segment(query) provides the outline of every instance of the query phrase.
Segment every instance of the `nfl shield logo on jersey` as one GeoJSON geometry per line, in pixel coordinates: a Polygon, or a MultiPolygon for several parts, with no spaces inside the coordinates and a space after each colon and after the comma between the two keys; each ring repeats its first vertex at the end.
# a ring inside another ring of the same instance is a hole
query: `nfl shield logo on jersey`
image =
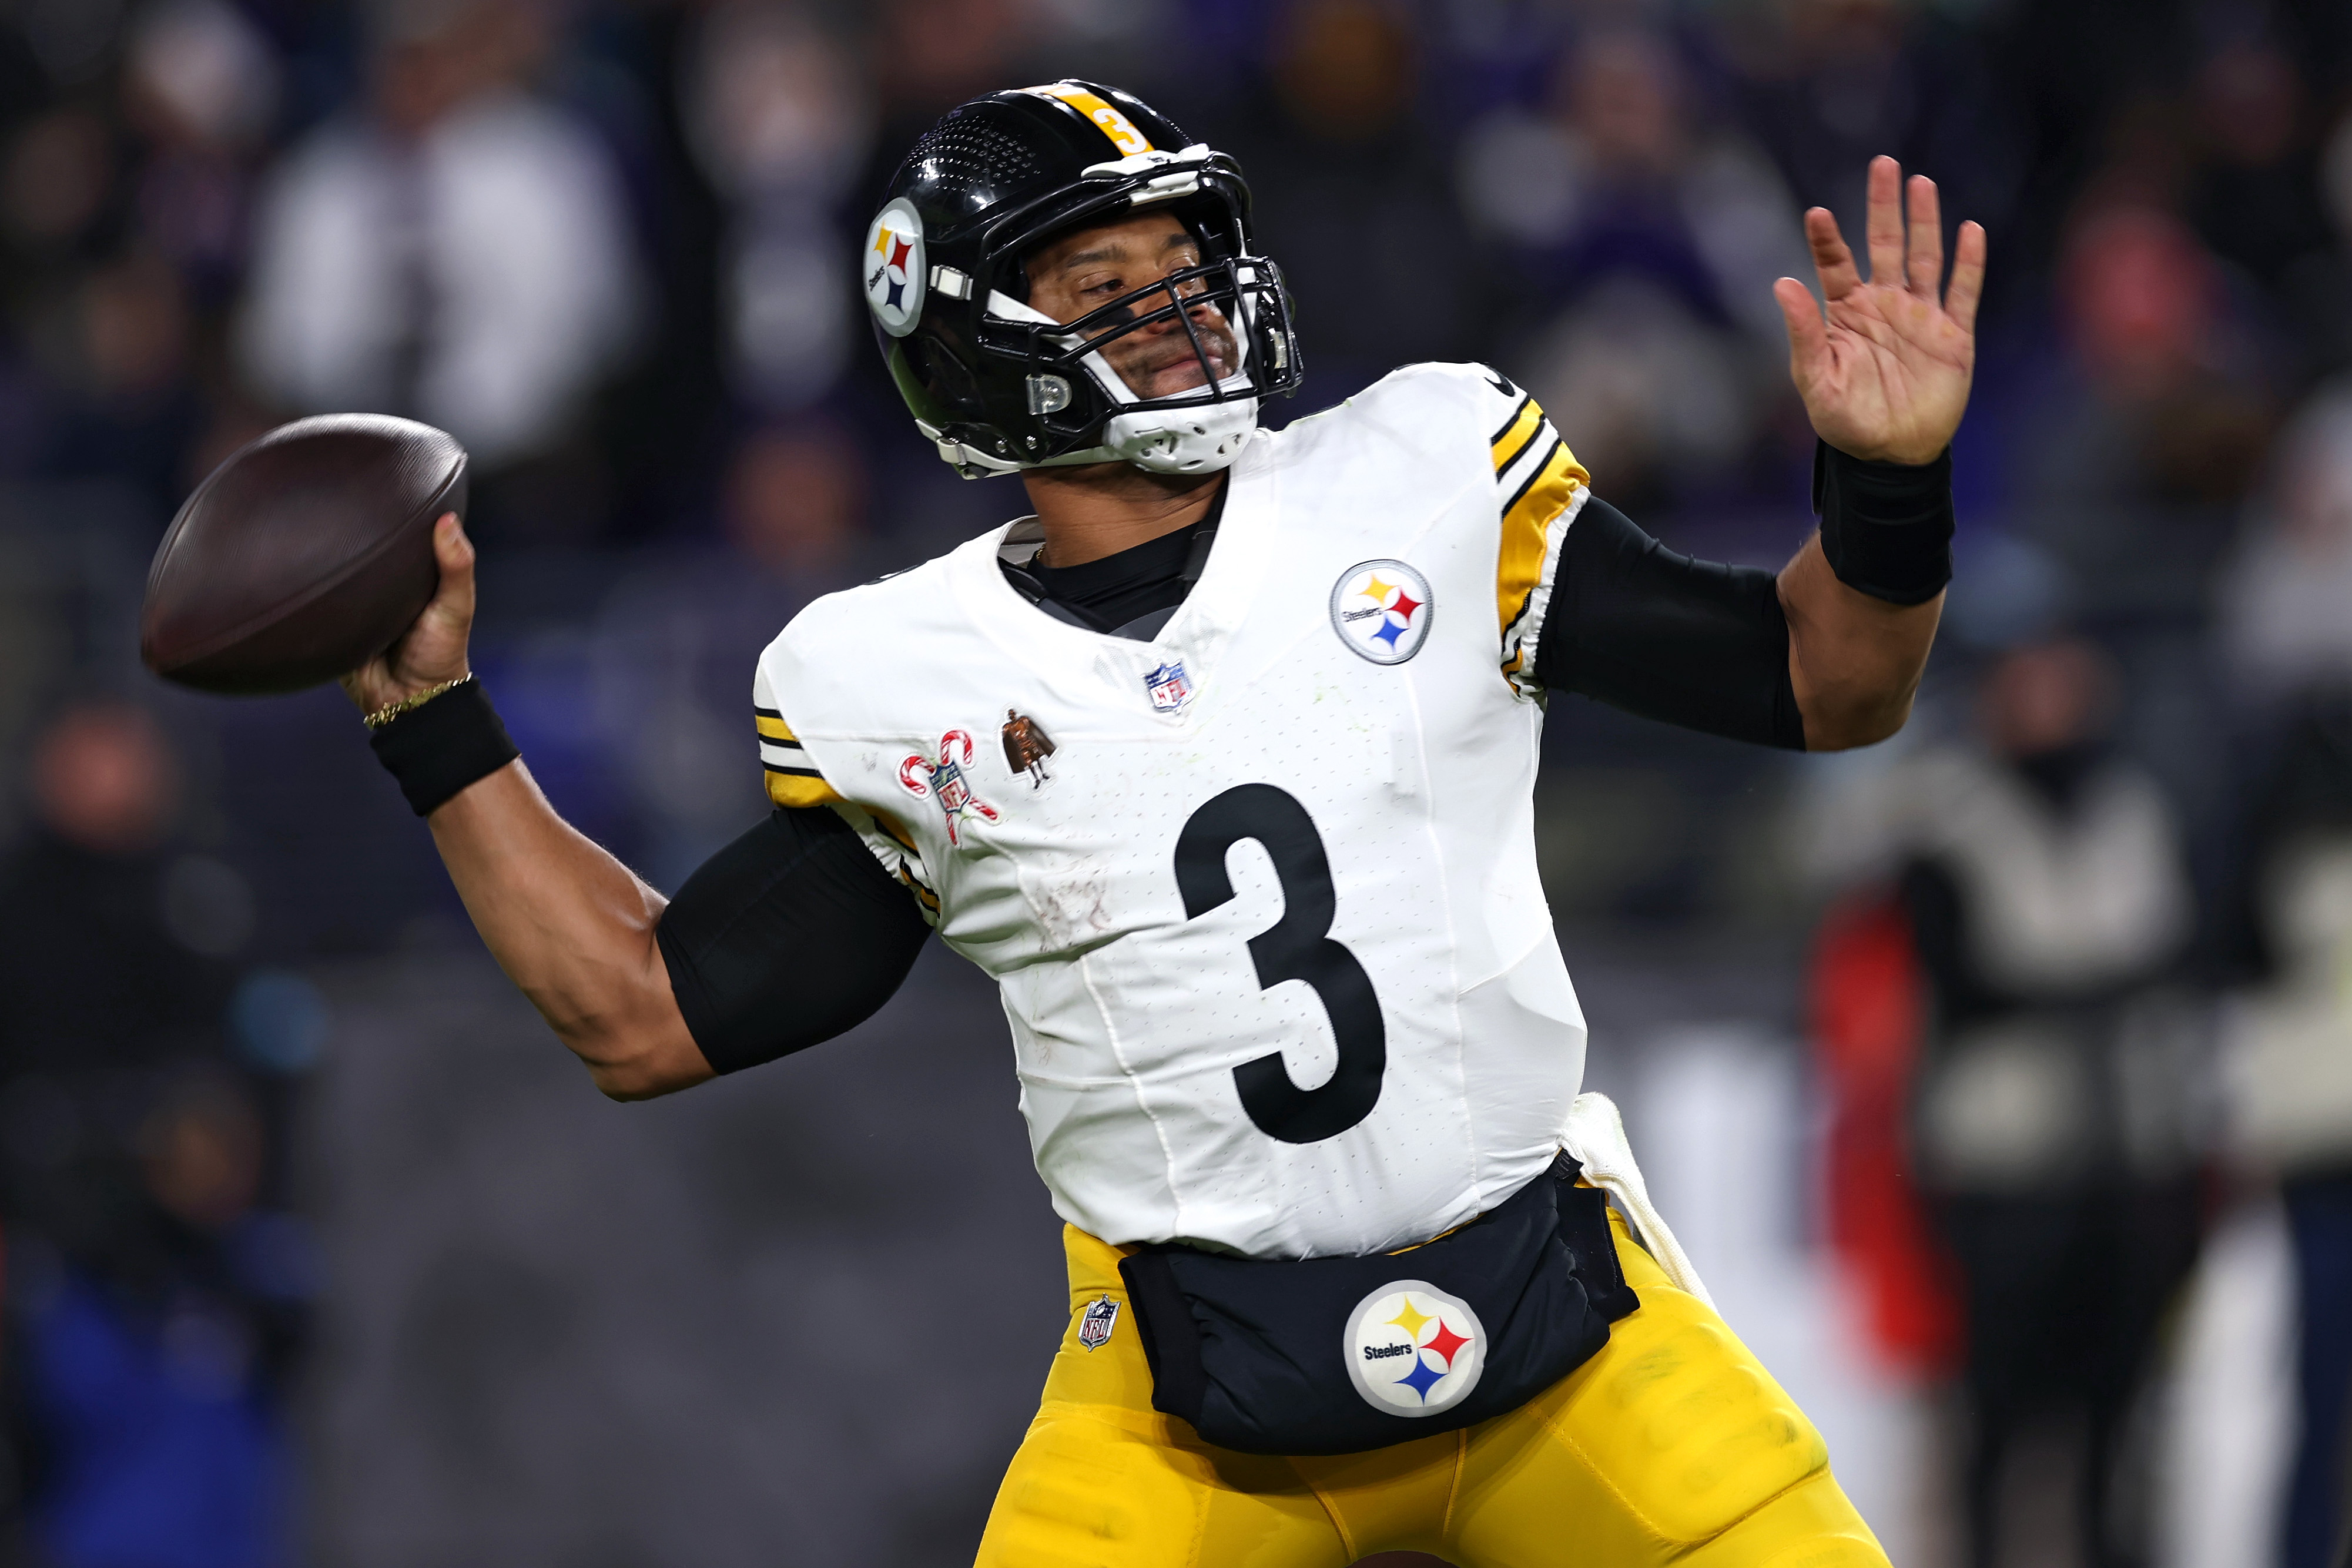
{"type": "Polygon", "coordinates": [[[1400,560],[1380,559],[1358,563],[1341,574],[1332,589],[1329,609],[1334,630],[1352,650],[1375,664],[1394,665],[1411,659],[1425,642],[1433,612],[1429,583],[1419,571],[1400,560]]]}
{"type": "Polygon", "coordinates": [[[1089,1352],[1098,1348],[1109,1339],[1116,1325],[1120,1307],[1119,1302],[1107,1295],[1087,1304],[1080,1321],[1077,1335],[1078,1342],[1089,1352]]]}
{"type": "Polygon", "coordinates": [[[979,797],[972,789],[968,773],[974,756],[974,745],[968,732],[953,729],[941,736],[936,759],[915,753],[904,758],[897,773],[902,785],[915,795],[934,797],[943,812],[951,846],[960,845],[959,822],[974,816],[991,823],[999,820],[997,812],[979,797]]]}
{"type": "Polygon", "coordinates": [[[1192,697],[1192,691],[1183,663],[1178,660],[1160,665],[1147,674],[1146,682],[1153,710],[1171,714],[1181,710],[1192,697]]]}
{"type": "Polygon", "coordinates": [[[1341,1347],[1353,1384],[1365,1401],[1385,1413],[1411,1417],[1433,1415],[1456,1405],[1475,1388],[1483,1370],[1484,1330],[1475,1314],[1464,1300],[1421,1280],[1403,1279],[1372,1291],[1349,1315],[1341,1347]]]}

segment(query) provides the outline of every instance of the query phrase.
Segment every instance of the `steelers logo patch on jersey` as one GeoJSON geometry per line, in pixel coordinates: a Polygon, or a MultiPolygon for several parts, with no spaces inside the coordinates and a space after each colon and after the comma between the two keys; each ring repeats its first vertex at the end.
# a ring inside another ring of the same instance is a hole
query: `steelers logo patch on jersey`
{"type": "Polygon", "coordinates": [[[1483,1369],[1485,1335],[1479,1319],[1465,1302],[1419,1279],[1396,1280],[1373,1291],[1349,1314],[1342,1348],[1353,1384],[1370,1405],[1387,1413],[1411,1417],[1434,1415],[1459,1404],[1476,1385],[1483,1369]]]}
{"type": "Polygon", "coordinates": [[[874,220],[861,258],[861,276],[869,306],[883,329],[893,337],[904,337],[919,321],[926,289],[922,220],[910,203],[902,198],[891,201],[874,220]]]}
{"type": "Polygon", "coordinates": [[[1411,659],[1425,641],[1433,615],[1432,592],[1426,578],[1412,566],[1391,558],[1363,562],[1347,570],[1334,584],[1330,600],[1330,621],[1340,637],[1356,653],[1376,664],[1393,665],[1411,659]]]}

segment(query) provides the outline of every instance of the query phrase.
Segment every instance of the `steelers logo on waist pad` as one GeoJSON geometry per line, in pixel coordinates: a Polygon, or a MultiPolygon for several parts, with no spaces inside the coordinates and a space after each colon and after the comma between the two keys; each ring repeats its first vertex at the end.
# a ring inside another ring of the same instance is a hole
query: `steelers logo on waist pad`
{"type": "Polygon", "coordinates": [[[1342,1346],[1351,1379],[1361,1396],[1377,1410],[1411,1418],[1435,1415],[1457,1405],[1474,1390],[1483,1370],[1486,1334],[1476,1314],[1460,1299],[1421,1280],[1402,1279],[1375,1289],[1349,1315],[1342,1346]]]}
{"type": "Polygon", "coordinates": [[[1361,562],[1342,574],[1332,588],[1329,608],[1331,622],[1339,637],[1356,653],[1376,664],[1393,665],[1411,659],[1425,642],[1433,613],[1432,593],[1426,578],[1414,567],[1391,558],[1361,562]]]}
{"type": "Polygon", "coordinates": [[[904,337],[919,321],[927,287],[923,228],[920,216],[909,202],[900,197],[887,204],[871,225],[859,261],[861,281],[871,310],[885,331],[895,337],[904,337]]]}

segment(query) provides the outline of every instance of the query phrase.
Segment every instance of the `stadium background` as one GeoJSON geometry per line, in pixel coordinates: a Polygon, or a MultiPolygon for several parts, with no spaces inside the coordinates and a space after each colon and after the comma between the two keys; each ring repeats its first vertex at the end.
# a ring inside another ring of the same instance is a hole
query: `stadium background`
{"type": "MultiPolygon", "coordinates": [[[[1917,716],[1903,739],[1856,758],[1780,757],[1555,703],[1540,809],[1545,878],[1593,1028],[1591,1080],[1623,1101],[1663,1203],[1738,1324],[1829,1433],[1841,1472],[1902,1563],[1956,1563],[1969,1400],[1956,1389],[1953,1298],[1889,1190],[1920,1031],[1900,914],[1919,768],[2000,769],[2000,706],[2074,690],[2153,798],[2157,829],[2053,875],[2167,889],[2178,918],[2088,984],[2162,1036],[2169,1181],[2202,1252],[2154,1262],[2153,1373],[2130,1392],[2116,1528],[2166,1564],[2271,1562],[2296,1435],[2296,1295],[2352,1249],[2302,1206],[2300,1273],[2277,1188],[2352,1165],[2352,1121],[2279,1142],[2259,1110],[2282,1096],[2240,1021],[2290,981],[2255,873],[2327,848],[2324,808],[2281,850],[2281,773],[2352,659],[2352,13],[2323,0],[872,0],[867,4],[6,0],[0,12],[0,1157],[6,1230],[8,1560],[70,1564],[924,1564],[964,1561],[1060,1328],[1056,1226],[1027,1163],[1000,1015],[979,977],[935,949],[901,997],[848,1039],[666,1103],[608,1105],[499,977],[339,693],[231,703],[165,690],[137,668],[132,628],[146,556],[189,486],[238,443],[297,412],[382,408],[445,425],[472,447],[484,587],[476,662],[558,808],[666,889],[763,809],[746,708],[752,654],[810,596],[919,560],[1019,510],[1011,485],[958,481],[914,436],[868,345],[851,253],[897,153],[940,110],[976,90],[1078,73],[1129,85],[1246,167],[1266,245],[1294,280],[1309,374],[1286,419],[1421,358],[1484,358],[1537,390],[1610,498],[1680,550],[1774,565],[1803,537],[1811,438],[1787,383],[1769,280],[1805,267],[1796,214],[1824,203],[1855,236],[1865,158],[1891,152],[1993,237],[1976,398],[1956,450],[1958,580],[1917,716]],[[1895,1022],[1853,1024],[1888,952],[1895,1022]]],[[[2000,1478],[2008,1564],[2069,1564],[2081,1414],[2026,1412],[2000,1478]]]]}

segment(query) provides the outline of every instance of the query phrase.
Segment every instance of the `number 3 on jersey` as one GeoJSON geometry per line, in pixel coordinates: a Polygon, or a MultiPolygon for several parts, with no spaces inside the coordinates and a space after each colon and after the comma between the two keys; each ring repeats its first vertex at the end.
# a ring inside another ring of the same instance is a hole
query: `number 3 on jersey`
{"type": "Polygon", "coordinates": [[[1278,1141],[1304,1145],[1333,1137],[1365,1120],[1379,1100],[1386,1061],[1384,1025],[1374,986],[1353,952],[1328,934],[1336,911],[1336,895],[1325,846],[1307,811],[1294,796],[1269,784],[1249,784],[1226,790],[1194,811],[1180,835],[1174,855],[1175,873],[1188,919],[1197,918],[1234,899],[1234,891],[1224,860],[1232,846],[1246,838],[1259,842],[1273,861],[1285,903],[1280,921],[1247,942],[1262,989],[1290,980],[1305,981],[1322,1001],[1338,1047],[1338,1066],[1328,1082],[1311,1090],[1297,1087],[1279,1050],[1234,1067],[1234,1077],[1244,1110],[1257,1127],[1278,1141]]]}

